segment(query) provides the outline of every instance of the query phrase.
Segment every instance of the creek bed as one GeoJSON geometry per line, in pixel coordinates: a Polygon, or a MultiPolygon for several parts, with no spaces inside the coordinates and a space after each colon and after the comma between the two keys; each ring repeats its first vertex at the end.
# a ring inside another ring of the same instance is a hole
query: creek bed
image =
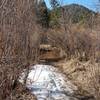
{"type": "MultiPolygon", "coordinates": [[[[54,66],[48,65],[37,64],[37,65],[32,66],[30,69],[27,80],[26,85],[26,87],[30,89],[32,93],[36,95],[37,99],[38,100],[77,100],[77,99],[73,97],[74,91],[77,90],[77,87],[70,82],[64,74],[63,74],[56,68],[54,66]]],[[[25,73],[23,73],[21,77],[20,82],[23,82],[23,78],[25,77],[25,73]]]]}

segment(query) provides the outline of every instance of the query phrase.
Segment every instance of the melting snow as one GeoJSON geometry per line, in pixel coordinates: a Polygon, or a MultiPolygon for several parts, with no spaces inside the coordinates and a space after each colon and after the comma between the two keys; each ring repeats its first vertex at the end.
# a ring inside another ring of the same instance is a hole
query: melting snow
{"type": "MultiPolygon", "coordinates": [[[[69,81],[68,80],[64,75],[57,70],[57,69],[50,65],[34,65],[36,66],[32,66],[28,76],[26,85],[32,92],[33,93],[36,95],[38,100],[77,100],[74,98],[75,99],[70,99],[72,94],[73,94],[74,91],[72,91],[77,89],[76,86],[75,86],[69,81]]],[[[24,76],[24,72],[21,77],[20,82],[23,82],[23,79],[25,75],[24,76]]]]}

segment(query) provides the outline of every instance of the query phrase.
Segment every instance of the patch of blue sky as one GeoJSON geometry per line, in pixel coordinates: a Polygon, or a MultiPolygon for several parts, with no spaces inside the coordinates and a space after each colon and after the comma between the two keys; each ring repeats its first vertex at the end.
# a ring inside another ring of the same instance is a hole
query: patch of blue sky
{"type": "MultiPolygon", "coordinates": [[[[88,8],[89,9],[94,11],[98,11],[99,10],[100,12],[100,6],[98,2],[98,0],[58,0],[62,6],[63,5],[76,4],[78,4],[88,8]],[[99,5],[99,6],[98,7],[98,5],[99,5]]],[[[45,0],[45,1],[47,5],[47,7],[51,9],[50,2],[50,0],[45,0]]]]}

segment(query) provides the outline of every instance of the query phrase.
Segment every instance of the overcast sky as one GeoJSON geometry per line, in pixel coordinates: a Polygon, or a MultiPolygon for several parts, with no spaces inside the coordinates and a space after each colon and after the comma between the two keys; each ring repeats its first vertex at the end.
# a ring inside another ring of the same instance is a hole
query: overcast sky
{"type": "MultiPolygon", "coordinates": [[[[75,3],[75,4],[79,4],[84,6],[94,11],[97,11],[98,7],[97,8],[98,2],[98,0],[60,0],[58,1],[62,1],[62,3],[63,5],[75,3]]],[[[49,9],[50,7],[50,0],[45,0],[45,1],[47,5],[49,9]]],[[[99,6],[99,8],[100,8],[100,7],[99,6]]]]}

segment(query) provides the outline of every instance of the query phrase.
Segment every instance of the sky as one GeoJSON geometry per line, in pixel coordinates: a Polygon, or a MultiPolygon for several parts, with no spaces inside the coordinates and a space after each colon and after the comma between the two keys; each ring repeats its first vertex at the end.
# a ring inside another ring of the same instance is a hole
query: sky
{"type": "MultiPolygon", "coordinates": [[[[82,5],[90,9],[90,10],[97,11],[99,9],[100,12],[100,6],[98,9],[98,0],[58,0],[62,2],[59,2],[64,5],[68,4],[66,5],[70,4],[74,4],[73,3],[77,4],[82,5]]],[[[46,3],[48,8],[52,8],[50,6],[50,0],[45,0],[46,3]]]]}

